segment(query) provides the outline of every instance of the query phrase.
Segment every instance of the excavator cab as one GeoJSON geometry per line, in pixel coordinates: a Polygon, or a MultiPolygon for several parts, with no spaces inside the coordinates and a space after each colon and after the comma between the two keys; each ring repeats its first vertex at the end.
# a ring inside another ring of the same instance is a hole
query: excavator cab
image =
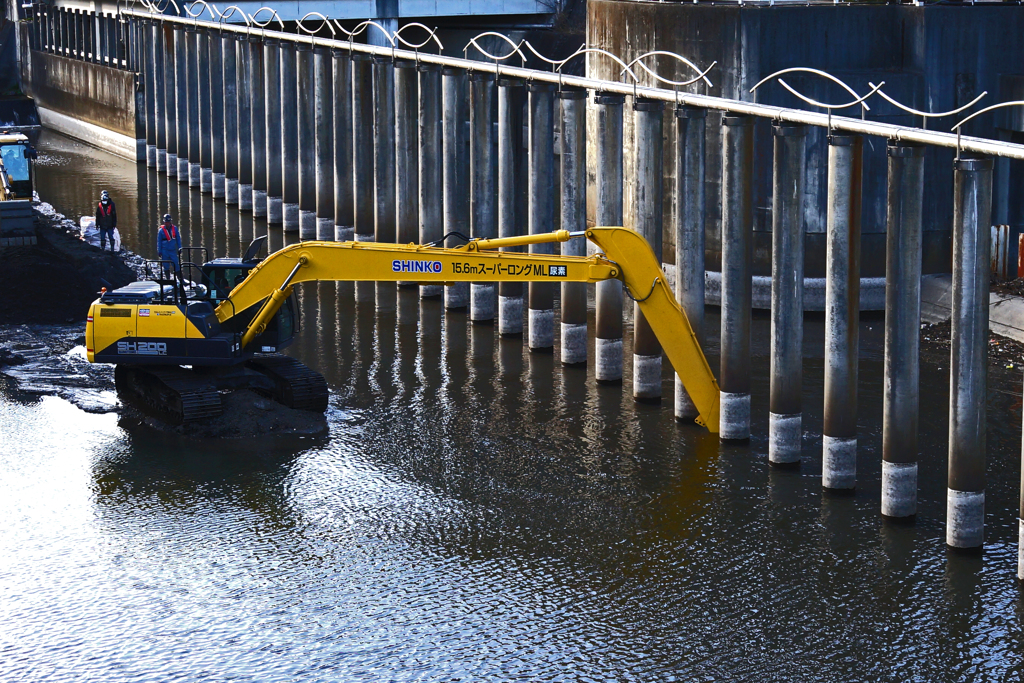
{"type": "Polygon", "coordinates": [[[0,201],[16,200],[21,199],[31,200],[33,196],[33,173],[32,162],[37,156],[26,135],[20,134],[0,133],[0,201]]]}
{"type": "Polygon", "coordinates": [[[0,247],[36,244],[36,239],[32,203],[34,191],[32,162],[36,157],[36,153],[25,134],[0,131],[0,247]]]}
{"type": "MultiPolygon", "coordinates": [[[[203,298],[209,315],[213,315],[216,307],[229,298],[231,292],[247,278],[252,270],[263,261],[262,254],[266,247],[267,236],[262,236],[254,239],[241,258],[216,258],[212,260],[204,260],[196,279],[204,285],[207,291],[203,298]]],[[[262,353],[277,352],[290,344],[299,326],[298,311],[294,293],[284,301],[280,310],[267,325],[265,331],[256,337],[250,350],[262,353]]],[[[246,329],[258,310],[253,306],[250,310],[240,312],[221,326],[223,330],[238,334],[246,329]]],[[[194,272],[196,266],[182,262],[182,272],[194,272]]]]}

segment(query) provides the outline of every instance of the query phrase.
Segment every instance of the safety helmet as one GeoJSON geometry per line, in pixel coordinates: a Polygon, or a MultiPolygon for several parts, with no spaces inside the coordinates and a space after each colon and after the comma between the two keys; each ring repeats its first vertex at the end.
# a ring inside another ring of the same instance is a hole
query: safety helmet
{"type": "Polygon", "coordinates": [[[172,218],[170,214],[164,214],[162,220],[164,223],[168,223],[172,221],[172,218]]]}
{"type": "Polygon", "coordinates": [[[101,192],[101,200],[109,200],[109,195],[108,191],[105,190],[101,192]]]}

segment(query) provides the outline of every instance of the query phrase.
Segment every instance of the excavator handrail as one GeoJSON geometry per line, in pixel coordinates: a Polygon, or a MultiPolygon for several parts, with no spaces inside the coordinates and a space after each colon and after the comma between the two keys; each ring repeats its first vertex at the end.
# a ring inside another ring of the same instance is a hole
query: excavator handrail
{"type": "Polygon", "coordinates": [[[497,250],[502,247],[559,242],[581,235],[563,230],[550,233],[509,238],[474,240],[455,248],[366,242],[303,242],[287,246],[263,259],[215,310],[222,324],[239,313],[260,306],[241,339],[242,349],[265,328],[298,283],[313,281],[397,281],[438,284],[460,282],[573,282],[594,283],[612,279],[620,280],[647,320],[700,414],[696,421],[717,433],[719,420],[719,388],[687,318],[675,298],[659,262],[647,241],[637,232],[619,227],[594,227],[582,233],[604,251],[590,256],[567,256],[497,250]]]}

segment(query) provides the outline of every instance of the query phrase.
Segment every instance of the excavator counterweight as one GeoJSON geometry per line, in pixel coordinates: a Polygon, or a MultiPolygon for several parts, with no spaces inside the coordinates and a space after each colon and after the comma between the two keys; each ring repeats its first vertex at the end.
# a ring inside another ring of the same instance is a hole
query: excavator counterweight
{"type": "MultiPolygon", "coordinates": [[[[102,296],[92,305],[87,326],[88,360],[137,366],[246,367],[250,373],[272,364],[252,362],[262,354],[275,353],[288,344],[295,327],[292,289],[298,283],[316,281],[397,281],[436,284],[462,282],[593,282],[620,279],[628,296],[638,303],[699,412],[697,422],[717,432],[719,388],[687,319],[675,299],[652,249],[640,234],[623,228],[602,227],[575,234],[564,231],[508,238],[472,240],[456,248],[364,242],[303,242],[285,247],[262,260],[217,260],[203,266],[203,273],[212,272],[209,285],[192,283],[190,296],[182,283],[170,283],[174,296],[170,302],[162,289],[159,303],[154,302],[157,287],[167,288],[168,283],[138,283],[102,296]],[[588,257],[533,254],[497,250],[502,247],[565,241],[585,236],[603,251],[588,257]],[[237,282],[227,294],[225,286],[214,287],[215,264],[232,261],[237,282]],[[151,300],[137,302],[118,293],[133,287],[155,292],[151,300]]],[[[291,391],[287,380],[274,379],[275,398],[291,391]]],[[[326,407],[325,399],[308,399],[305,405],[326,407]]],[[[138,370],[120,375],[141,376],[138,370]]],[[[216,373],[204,372],[207,379],[216,373]]]]}

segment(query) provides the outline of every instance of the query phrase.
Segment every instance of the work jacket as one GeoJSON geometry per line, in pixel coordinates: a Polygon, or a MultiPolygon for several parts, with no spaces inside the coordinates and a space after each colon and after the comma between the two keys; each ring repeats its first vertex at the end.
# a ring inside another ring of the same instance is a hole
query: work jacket
{"type": "Polygon", "coordinates": [[[102,201],[98,203],[95,216],[97,228],[102,229],[110,230],[117,227],[117,219],[116,206],[112,200],[108,200],[108,202],[105,206],[102,201]]]}
{"type": "Polygon", "coordinates": [[[160,260],[167,261],[172,261],[176,266],[179,262],[178,251],[181,247],[182,243],[180,232],[176,225],[166,226],[161,225],[158,229],[157,236],[157,251],[160,260]]]}

